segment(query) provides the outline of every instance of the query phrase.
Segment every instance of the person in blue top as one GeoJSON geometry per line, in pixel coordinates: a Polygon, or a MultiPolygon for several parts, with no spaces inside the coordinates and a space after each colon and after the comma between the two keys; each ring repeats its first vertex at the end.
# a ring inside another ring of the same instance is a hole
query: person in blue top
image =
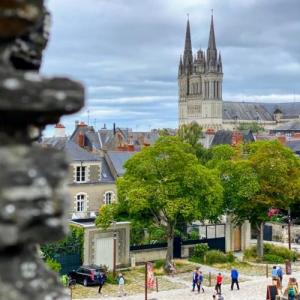
{"type": "Polygon", "coordinates": [[[282,268],[279,266],[277,270],[277,275],[280,281],[281,286],[282,286],[283,274],[282,268]]]}
{"type": "Polygon", "coordinates": [[[239,275],[238,271],[234,268],[232,268],[231,271],[231,290],[233,290],[234,284],[236,284],[238,291],[239,289],[239,284],[238,279],[239,275]]]}
{"type": "Polygon", "coordinates": [[[196,268],[193,273],[192,284],[192,290],[194,293],[195,289],[196,285],[197,285],[198,279],[198,272],[199,268],[196,268]]]}
{"type": "Polygon", "coordinates": [[[273,266],[272,271],[272,279],[275,280],[278,278],[277,267],[278,266],[273,266]]]}
{"type": "Polygon", "coordinates": [[[101,293],[102,288],[106,280],[106,276],[104,272],[100,272],[99,276],[98,274],[98,278],[99,286],[98,293],[101,293]]]}
{"type": "Polygon", "coordinates": [[[198,293],[200,293],[201,288],[203,293],[204,293],[203,282],[204,278],[202,272],[200,271],[198,271],[198,278],[197,285],[198,293]]]}

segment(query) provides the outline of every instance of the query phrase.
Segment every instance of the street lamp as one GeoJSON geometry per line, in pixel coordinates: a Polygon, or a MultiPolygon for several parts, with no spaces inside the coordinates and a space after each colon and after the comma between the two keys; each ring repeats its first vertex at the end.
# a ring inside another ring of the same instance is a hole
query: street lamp
{"type": "Polygon", "coordinates": [[[115,279],[116,275],[116,253],[117,249],[116,244],[117,237],[116,230],[116,221],[114,221],[112,222],[113,226],[113,276],[115,279]]]}
{"type": "Polygon", "coordinates": [[[288,211],[288,242],[289,250],[291,250],[291,210],[289,206],[288,211]]]}

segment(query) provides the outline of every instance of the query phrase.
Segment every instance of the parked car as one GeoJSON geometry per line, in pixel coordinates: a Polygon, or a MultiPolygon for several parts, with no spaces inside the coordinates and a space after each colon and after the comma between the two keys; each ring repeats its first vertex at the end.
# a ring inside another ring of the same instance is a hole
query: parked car
{"type": "Polygon", "coordinates": [[[88,265],[90,266],[83,266],[79,267],[76,271],[74,269],[73,271],[68,273],[69,278],[77,283],[83,284],[85,286],[93,285],[97,285],[99,283],[98,282],[97,278],[100,272],[106,272],[106,269],[103,267],[101,267],[93,265],[88,265]]]}
{"type": "Polygon", "coordinates": [[[295,237],[295,243],[300,244],[300,236],[298,233],[295,237]]]}

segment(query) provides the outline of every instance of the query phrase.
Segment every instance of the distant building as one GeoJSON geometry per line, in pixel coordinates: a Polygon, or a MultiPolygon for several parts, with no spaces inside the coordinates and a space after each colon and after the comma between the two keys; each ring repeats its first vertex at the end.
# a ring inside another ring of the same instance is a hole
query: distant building
{"type": "Polygon", "coordinates": [[[179,99],[179,125],[197,122],[204,130],[211,129],[217,130],[224,129],[234,130],[242,123],[251,123],[256,122],[267,129],[273,129],[279,124],[295,120],[299,120],[300,114],[300,103],[267,103],[245,102],[237,102],[223,101],[222,93],[223,89],[223,64],[220,52],[217,49],[216,44],[213,15],[211,21],[208,45],[206,52],[201,49],[194,55],[192,48],[191,32],[189,19],[187,23],[184,52],[180,59],[178,73],[179,99]]]}

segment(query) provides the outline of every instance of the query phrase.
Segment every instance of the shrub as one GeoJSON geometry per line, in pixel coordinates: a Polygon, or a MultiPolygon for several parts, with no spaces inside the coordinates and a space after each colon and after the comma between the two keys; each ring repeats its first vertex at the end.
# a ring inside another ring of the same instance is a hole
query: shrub
{"type": "Polygon", "coordinates": [[[47,266],[53,271],[59,273],[61,269],[61,264],[53,259],[51,258],[47,258],[46,261],[47,266]]]}
{"type": "Polygon", "coordinates": [[[203,258],[205,254],[206,254],[209,249],[208,245],[206,244],[197,244],[194,248],[193,256],[200,258],[203,258]]]}
{"type": "MultiPolygon", "coordinates": [[[[269,243],[265,243],[264,246],[264,255],[263,260],[266,261],[270,262],[279,263],[283,262],[286,260],[294,260],[298,257],[297,256],[296,252],[292,251],[285,247],[279,246],[274,245],[269,243]]],[[[252,246],[244,251],[244,258],[249,259],[256,259],[256,246],[252,246]]]]}
{"type": "Polygon", "coordinates": [[[285,259],[277,255],[271,254],[266,254],[263,256],[263,260],[270,263],[276,263],[274,264],[280,263],[284,263],[285,259]]]}
{"type": "Polygon", "coordinates": [[[222,252],[218,250],[210,250],[206,252],[204,261],[208,264],[222,263],[233,262],[234,262],[235,259],[232,253],[227,254],[222,252]]]}

